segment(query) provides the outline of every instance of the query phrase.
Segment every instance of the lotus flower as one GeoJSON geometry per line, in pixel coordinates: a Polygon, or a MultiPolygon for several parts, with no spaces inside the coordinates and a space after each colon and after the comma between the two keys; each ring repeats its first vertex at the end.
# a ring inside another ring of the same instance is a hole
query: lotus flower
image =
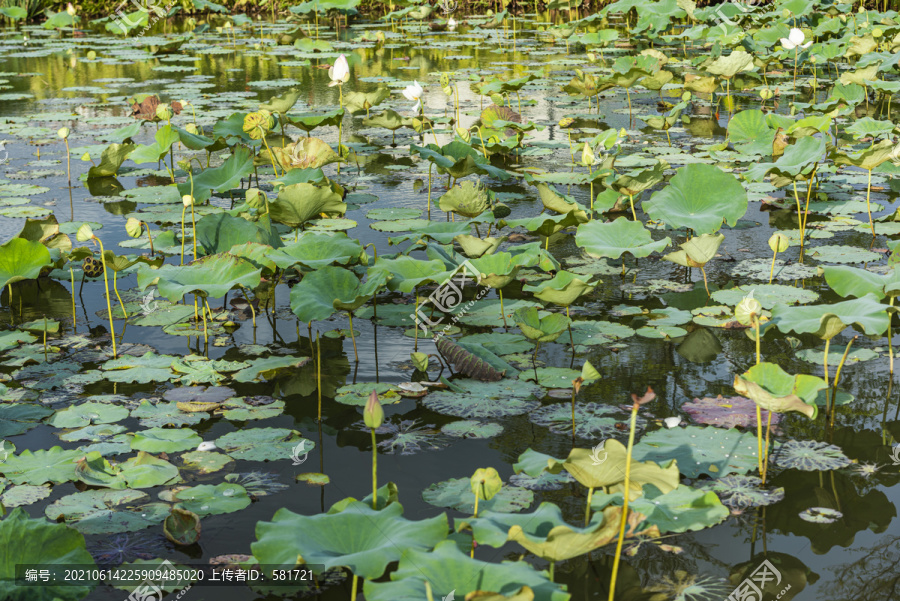
{"type": "Polygon", "coordinates": [[[451,17],[448,21],[447,25],[448,29],[448,30],[453,31],[456,29],[457,25],[457,21],[455,20],[451,17]]]}
{"type": "Polygon", "coordinates": [[[333,66],[329,68],[329,76],[331,80],[329,87],[340,85],[349,81],[350,74],[349,65],[345,55],[341,54],[335,62],[333,66]]]}
{"type": "Polygon", "coordinates": [[[781,38],[780,41],[783,47],[787,50],[791,50],[799,47],[803,49],[808,48],[812,43],[812,41],[803,44],[805,37],[804,33],[799,28],[791,28],[788,38],[781,38]]]}
{"type": "Polygon", "coordinates": [[[408,100],[415,100],[416,102],[413,108],[413,112],[417,114],[419,112],[421,105],[421,97],[424,91],[422,86],[415,80],[414,84],[406,87],[402,92],[404,97],[408,100]]]}

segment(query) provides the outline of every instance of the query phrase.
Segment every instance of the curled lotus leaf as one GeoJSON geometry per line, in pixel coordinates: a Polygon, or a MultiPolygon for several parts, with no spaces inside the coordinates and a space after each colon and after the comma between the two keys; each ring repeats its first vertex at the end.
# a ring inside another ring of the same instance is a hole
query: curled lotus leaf
{"type": "Polygon", "coordinates": [[[584,294],[591,292],[600,282],[589,282],[590,278],[581,279],[575,274],[561,269],[551,280],[545,280],[533,285],[524,285],[523,291],[530,292],[537,298],[545,302],[549,302],[563,306],[569,306],[578,298],[584,294]]]}
{"type": "Polygon", "coordinates": [[[333,266],[325,266],[307,275],[290,290],[291,309],[300,320],[307,323],[327,319],[338,310],[353,311],[371,299],[385,284],[386,275],[382,273],[371,273],[365,284],[350,270],[333,266]]]}
{"type": "Polygon", "coordinates": [[[288,171],[295,169],[317,169],[332,163],[338,162],[342,159],[328,144],[318,137],[301,138],[296,142],[287,145],[283,148],[276,145],[272,147],[272,151],[278,164],[288,171]]]}
{"type": "Polygon", "coordinates": [[[815,400],[819,392],[829,386],[821,378],[804,374],[790,375],[779,366],[768,362],[762,362],[741,375],[735,377],[734,388],[738,393],[747,397],[769,412],[780,413],[795,411],[802,413],[811,419],[815,419],[818,409],[815,400]]]}
{"type": "Polygon", "coordinates": [[[832,304],[798,307],[790,307],[780,304],[775,306],[772,311],[772,320],[782,332],[811,333],[825,340],[829,340],[851,325],[869,335],[879,335],[884,333],[889,325],[888,307],[880,302],[875,294],[869,293],[862,297],[832,304]]]}

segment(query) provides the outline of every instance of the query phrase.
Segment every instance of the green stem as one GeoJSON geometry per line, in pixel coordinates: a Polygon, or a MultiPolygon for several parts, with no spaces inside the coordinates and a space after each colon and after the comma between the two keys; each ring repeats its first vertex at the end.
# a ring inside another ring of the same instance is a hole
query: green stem
{"type": "Polygon", "coordinates": [[[613,601],[615,596],[615,587],[624,540],[627,521],[630,486],[630,476],[632,449],[633,449],[636,425],[636,419],[639,406],[636,401],[633,405],[630,424],[629,438],[626,456],[626,465],[623,498],[623,507],[621,516],[618,540],[614,560],[610,584],[609,601],[613,601]]]}
{"type": "Polygon", "coordinates": [[[104,253],[105,253],[103,245],[101,240],[95,236],[92,238],[97,241],[101,251],[101,258],[103,269],[105,289],[106,289],[106,301],[111,332],[111,336],[114,358],[117,358],[116,339],[113,320],[113,316],[111,308],[107,271],[104,253]]]}
{"type": "Polygon", "coordinates": [[[318,420],[321,421],[322,417],[322,397],[321,374],[321,348],[319,332],[317,330],[316,342],[317,364],[317,382],[318,404],[318,420]]]}
{"type": "Polygon", "coordinates": [[[585,511],[585,528],[589,525],[591,514],[591,505],[594,488],[593,487],[589,487],[585,511]]]}
{"type": "Polygon", "coordinates": [[[355,360],[358,364],[359,361],[357,347],[355,339],[355,335],[353,327],[352,312],[348,311],[349,322],[351,337],[353,345],[354,350],[355,360]]]}
{"type": "Polygon", "coordinates": [[[354,574],[352,580],[351,601],[356,601],[358,588],[358,576],[354,574]]]}
{"type": "Polygon", "coordinates": [[[371,427],[372,451],[372,481],[373,493],[372,506],[373,510],[377,510],[377,447],[375,429],[371,427]]]}
{"type": "Polygon", "coordinates": [[[830,423],[833,428],[834,424],[836,410],[836,397],[838,384],[842,369],[848,356],[850,348],[854,341],[856,340],[857,336],[854,336],[848,343],[845,350],[836,372],[833,384],[831,398],[831,408],[830,423]]]}
{"type": "Polygon", "coordinates": [[[75,330],[77,322],[76,313],[76,305],[74,295],[74,272],[72,268],[70,269],[72,296],[73,323],[73,330],[75,330]]]}
{"type": "MultiPolygon", "coordinates": [[[[890,366],[889,367],[890,371],[890,375],[893,375],[894,369],[894,357],[892,341],[892,331],[891,327],[892,315],[889,311],[888,337],[889,349],[890,366]]],[[[889,306],[893,307],[895,298],[892,294],[889,300],[889,306]]],[[[74,289],[74,279],[73,281],[73,291],[74,289]]],[[[74,295],[73,297],[73,307],[74,305],[74,295]]]]}
{"type": "Polygon", "coordinates": [[[874,223],[872,217],[870,203],[870,194],[871,186],[872,170],[869,168],[868,173],[867,191],[866,200],[867,210],[873,237],[877,236],[876,235],[874,227],[874,223]]]}
{"type": "Polygon", "coordinates": [[[117,271],[114,270],[114,290],[123,312],[125,318],[127,319],[128,317],[127,311],[123,302],[117,289],[117,271]]]}

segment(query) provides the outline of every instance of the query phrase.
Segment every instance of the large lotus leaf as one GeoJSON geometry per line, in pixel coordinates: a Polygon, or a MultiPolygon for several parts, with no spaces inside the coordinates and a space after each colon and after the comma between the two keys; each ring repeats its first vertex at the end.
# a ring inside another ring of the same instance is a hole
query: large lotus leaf
{"type": "Polygon", "coordinates": [[[93,451],[84,455],[77,460],[76,473],[78,480],[89,485],[120,490],[128,488],[146,488],[177,483],[181,481],[177,468],[169,462],[142,451],[138,452],[137,456],[131,458],[120,464],[111,463],[101,456],[99,452],[93,451]]]}
{"type": "Polygon", "coordinates": [[[728,124],[727,132],[729,140],[733,143],[736,150],[749,155],[758,155],[767,156],[771,155],[773,150],[772,146],[776,135],[776,130],[769,127],[764,113],[759,109],[741,111],[734,115],[728,124]]]}
{"type": "MultiPolygon", "coordinates": [[[[730,515],[729,509],[724,506],[714,491],[700,490],[679,484],[675,489],[664,494],[649,487],[644,496],[629,502],[629,510],[637,512],[645,516],[647,522],[657,527],[662,534],[701,530],[718,524],[730,515]]],[[[621,505],[622,499],[621,492],[614,495],[596,495],[591,506],[596,510],[605,509],[610,502],[621,505]]]]}
{"type": "Polygon", "coordinates": [[[57,412],[47,423],[58,428],[80,428],[92,424],[107,424],[119,421],[129,416],[129,412],[127,408],[107,403],[88,402],[78,405],[73,405],[57,412]]]}
{"type": "Polygon", "coordinates": [[[54,583],[21,585],[16,583],[16,567],[21,564],[40,565],[60,571],[75,565],[93,569],[95,561],[86,549],[84,535],[62,524],[53,524],[44,519],[31,519],[22,508],[17,508],[0,523],[0,597],[7,601],[77,601],[88,596],[93,587],[70,582],[60,585],[54,583]]]}
{"type": "Polygon", "coordinates": [[[170,125],[166,125],[157,130],[154,143],[150,145],[138,145],[128,156],[135,164],[150,163],[155,163],[168,154],[172,145],[179,141],[179,135],[170,125]]]}
{"type": "Polygon", "coordinates": [[[776,443],[776,447],[772,455],[772,459],[776,465],[785,468],[809,471],[831,470],[840,469],[851,464],[851,460],[841,451],[840,447],[820,441],[810,440],[789,440],[780,444],[776,443]]]}
{"type": "Polygon", "coordinates": [[[236,286],[253,289],[259,285],[262,271],[246,260],[224,253],[203,258],[184,266],[166,265],[157,270],[145,269],[143,265],[137,274],[139,287],[143,290],[149,285],[156,283],[159,294],[171,301],[181,301],[185,294],[193,293],[203,297],[221,298],[236,286]]]}
{"type": "MultiPolygon", "coordinates": [[[[474,513],[475,494],[473,493],[470,478],[457,478],[435,483],[424,489],[422,493],[423,500],[431,505],[450,508],[468,514],[474,513]]],[[[534,499],[534,493],[527,489],[510,486],[504,486],[488,500],[481,497],[478,504],[479,512],[483,509],[501,512],[512,512],[526,508],[532,504],[534,499]]]]}
{"type": "Polygon", "coordinates": [[[771,309],[778,304],[807,304],[817,300],[819,295],[815,291],[793,286],[777,284],[760,284],[756,285],[748,285],[716,291],[712,293],[712,300],[730,306],[736,306],[752,292],[754,299],[758,301],[764,309],[771,309]]]}
{"type": "Polygon", "coordinates": [[[419,147],[414,144],[410,146],[410,151],[434,163],[437,167],[440,174],[448,174],[456,180],[473,174],[487,175],[504,180],[510,179],[511,175],[505,170],[495,167],[478,151],[470,145],[460,141],[454,141],[442,147],[432,144],[425,147],[419,147]]]}
{"type": "Polygon", "coordinates": [[[379,258],[369,270],[370,277],[380,271],[385,272],[388,277],[387,285],[390,290],[408,293],[413,291],[417,286],[428,283],[440,283],[446,280],[453,274],[453,270],[447,270],[443,262],[439,260],[427,260],[418,259],[405,255],[393,259],[379,258]]]}
{"type": "Polygon", "coordinates": [[[303,94],[303,90],[299,87],[294,87],[279,96],[273,96],[265,103],[260,103],[259,108],[274,113],[279,113],[283,114],[288,112],[297,102],[303,94]]]}
{"type": "Polygon", "coordinates": [[[282,187],[279,191],[277,198],[269,204],[269,209],[272,220],[293,227],[298,227],[315,218],[320,214],[335,215],[342,215],[347,211],[347,206],[342,200],[342,193],[333,186],[317,186],[307,183],[299,183],[282,187]]]}
{"type": "Polygon", "coordinates": [[[431,548],[446,537],[448,530],[447,518],[445,514],[421,521],[411,521],[402,517],[403,507],[398,503],[392,503],[379,510],[374,510],[368,502],[352,501],[342,511],[311,516],[299,515],[285,508],[279,509],[271,522],[259,521],[256,526],[257,541],[251,544],[252,555],[263,565],[290,567],[305,563],[318,572],[337,567],[347,567],[356,575],[369,580],[381,577],[389,564],[408,554],[431,548]]]}
{"type": "Polygon", "coordinates": [[[282,240],[274,230],[268,217],[264,216],[257,222],[251,222],[239,217],[235,217],[226,213],[217,213],[204,216],[196,222],[197,241],[201,244],[207,254],[226,253],[236,245],[252,242],[276,248],[283,246],[282,240]]]}
{"type": "Polygon", "coordinates": [[[253,158],[249,149],[239,145],[233,148],[232,154],[221,166],[204,170],[185,183],[179,184],[178,188],[181,195],[191,194],[193,184],[193,195],[198,202],[209,198],[211,189],[217,192],[225,192],[240,187],[242,179],[247,178],[254,170],[253,158]]]}
{"type": "Polygon", "coordinates": [[[466,256],[472,258],[477,258],[492,254],[508,239],[507,235],[499,238],[487,237],[483,239],[478,237],[466,234],[461,234],[454,237],[453,241],[459,244],[466,256]]]}
{"type": "Polygon", "coordinates": [[[781,304],[775,306],[772,310],[772,320],[782,332],[811,333],[825,340],[829,340],[851,325],[869,335],[879,335],[884,333],[889,325],[888,307],[878,302],[878,297],[874,294],[867,294],[863,297],[826,305],[791,307],[781,304]]]}
{"type": "Polygon", "coordinates": [[[479,183],[468,181],[452,188],[442,195],[439,201],[439,209],[446,212],[453,212],[467,218],[475,218],[490,208],[490,198],[487,190],[479,183]]]}
{"type": "Polygon", "coordinates": [[[817,416],[816,398],[821,390],[828,388],[827,383],[820,378],[804,374],[790,375],[777,364],[767,362],[763,362],[754,366],[742,375],[735,377],[734,387],[737,392],[751,399],[761,407],[771,412],[782,413],[797,411],[812,419],[817,416]]]}
{"type": "Polygon", "coordinates": [[[699,484],[704,487],[711,490],[719,496],[722,503],[731,509],[742,510],[752,507],[771,505],[784,499],[785,495],[784,488],[767,489],[762,486],[762,480],[754,476],[729,475],[713,481],[706,481],[699,484]]]}
{"type": "MultiPolygon", "coordinates": [[[[580,402],[575,404],[575,434],[580,437],[590,439],[611,437],[617,434],[617,428],[629,423],[627,415],[615,407],[592,402],[580,402]]],[[[570,403],[560,403],[543,406],[529,413],[529,419],[536,424],[549,428],[553,432],[561,434],[572,434],[572,407],[570,403]]],[[[581,373],[574,370],[566,370],[574,373],[565,375],[562,382],[551,382],[554,388],[573,388],[572,380],[581,373]]],[[[646,420],[638,415],[636,422],[636,431],[641,431],[646,425],[646,420]]],[[[537,373],[542,385],[546,385],[540,367],[537,373]]],[[[532,372],[524,371],[519,377],[527,376],[532,372]]]]}
{"type": "MultiPolygon", "coordinates": [[[[611,507],[592,514],[589,526],[581,528],[571,526],[563,519],[561,510],[556,504],[544,502],[531,514],[511,514],[494,511],[479,512],[480,518],[456,519],[456,530],[471,529],[477,542],[495,547],[503,546],[508,540],[516,542],[535,555],[549,561],[562,561],[588,553],[617,540],[621,517],[621,507],[611,507]]],[[[635,536],[636,532],[629,532],[628,537],[635,536]]]]}
{"type": "Polygon", "coordinates": [[[530,339],[539,342],[551,342],[557,339],[561,333],[567,330],[571,322],[569,318],[559,313],[549,313],[541,311],[534,307],[524,307],[514,311],[514,319],[524,335],[530,339]]]}
{"type": "Polygon", "coordinates": [[[540,198],[544,207],[559,214],[564,215],[576,210],[576,218],[582,223],[589,221],[589,217],[587,213],[587,209],[571,198],[559,193],[554,187],[544,182],[537,181],[533,183],[537,187],[540,198]]]}
{"type": "Polygon", "coordinates": [[[174,453],[195,448],[202,442],[202,438],[190,428],[151,428],[136,433],[131,441],[131,449],[153,453],[174,453]]]}
{"type": "Polygon", "coordinates": [[[326,165],[341,161],[340,156],[324,141],[318,138],[309,137],[301,138],[296,142],[289,145],[283,149],[277,145],[271,148],[278,164],[288,170],[299,169],[318,169],[326,165]]]}
{"type": "Polygon", "coordinates": [[[114,382],[134,382],[138,383],[161,382],[168,382],[173,376],[170,367],[175,357],[167,355],[157,355],[150,351],[139,357],[133,356],[123,356],[119,358],[106,361],[99,367],[105,372],[103,377],[114,382]]]}
{"type": "Polygon", "coordinates": [[[714,427],[688,426],[681,428],[659,430],[645,435],[633,448],[633,458],[641,460],[677,460],[678,468],[687,478],[697,478],[701,473],[716,478],[733,473],[744,474],[758,466],[757,449],[757,442],[755,434],[747,432],[742,433],[734,429],[726,430],[714,427]]]}
{"type": "Polygon", "coordinates": [[[753,56],[742,50],[738,49],[733,51],[727,55],[722,55],[705,68],[708,72],[726,79],[729,79],[741,71],[752,70],[753,66],[753,56]]]}
{"type": "Polygon", "coordinates": [[[663,259],[667,260],[686,267],[702,267],[709,261],[714,258],[719,247],[726,237],[720,234],[701,234],[703,235],[693,237],[680,245],[682,250],[665,255],[663,259]]]}
{"type": "Polygon", "coordinates": [[[231,432],[220,437],[215,442],[216,446],[224,452],[235,459],[254,461],[274,461],[290,459],[295,448],[302,443],[305,450],[309,451],[315,447],[315,443],[302,437],[298,431],[281,428],[246,428],[242,430],[231,432]]]}
{"type": "Polygon", "coordinates": [[[576,236],[576,245],[584,249],[588,255],[599,258],[607,257],[615,259],[620,257],[627,252],[638,258],[647,256],[654,252],[661,251],[667,247],[671,241],[668,237],[659,241],[653,241],[650,233],[640,222],[630,221],[623,216],[610,223],[603,223],[599,220],[594,220],[579,226],[576,236]]]}
{"type": "Polygon", "coordinates": [[[622,194],[630,196],[636,196],[641,192],[655,185],[664,179],[664,172],[669,166],[667,162],[658,160],[652,168],[635,171],[621,175],[612,182],[611,187],[622,194]]]}
{"type": "Polygon", "coordinates": [[[49,408],[34,404],[17,403],[15,404],[6,404],[0,405],[0,438],[4,438],[21,434],[37,426],[39,421],[48,416],[53,414],[53,410],[49,408]]]}
{"type": "MultiPolygon", "coordinates": [[[[603,444],[604,460],[598,463],[596,459],[598,453],[593,449],[573,448],[565,461],[550,466],[551,474],[562,467],[584,486],[593,488],[608,487],[611,492],[622,489],[624,485],[627,448],[615,439],[607,439],[603,444]]],[[[642,461],[633,456],[631,463],[630,484],[633,492],[639,495],[644,485],[652,484],[660,490],[667,492],[677,487],[679,479],[679,466],[668,457],[663,465],[652,460],[642,461]]]]}
{"type": "Polygon", "coordinates": [[[251,504],[251,500],[245,488],[239,484],[227,482],[216,485],[204,484],[179,490],[173,496],[173,500],[177,502],[175,507],[184,510],[190,511],[201,517],[235,512],[245,508],[251,504]]]}
{"type": "Polygon", "coordinates": [[[836,165],[852,165],[863,169],[870,170],[874,169],[883,163],[891,159],[895,144],[890,140],[882,140],[882,141],[867,148],[856,154],[850,154],[842,152],[838,150],[833,150],[831,155],[836,165]]]}
{"type": "Polygon", "coordinates": [[[581,222],[578,217],[578,211],[574,208],[569,214],[551,216],[543,214],[520,219],[506,219],[500,221],[500,227],[516,227],[520,226],[529,231],[545,237],[549,236],[568,227],[576,226],[581,222]]]}
{"type": "Polygon", "coordinates": [[[888,296],[897,296],[900,292],[900,269],[894,268],[886,274],[879,274],[863,269],[847,266],[838,266],[830,265],[821,267],[827,284],[841,297],[861,297],[871,294],[880,300],[888,296]]]}
{"type": "Polygon", "coordinates": [[[745,174],[746,179],[753,181],[761,181],[768,173],[772,172],[787,178],[807,177],[814,167],[822,158],[825,152],[826,144],[825,139],[808,136],[800,139],[795,143],[786,147],[782,156],[773,163],[759,163],[751,165],[745,174]]]}
{"type": "Polygon", "coordinates": [[[106,534],[137,531],[160,523],[168,513],[168,506],[159,502],[132,509],[136,503],[145,503],[150,497],[145,493],[133,490],[92,490],[70,494],[57,500],[45,508],[45,514],[50,520],[63,521],[84,534],[106,534]]]}
{"type": "Polygon", "coordinates": [[[394,131],[403,126],[403,117],[395,111],[391,109],[387,109],[379,114],[364,118],[362,123],[366,127],[372,127],[383,128],[394,131]]]}
{"type": "Polygon", "coordinates": [[[469,265],[473,266],[480,274],[479,284],[498,289],[503,288],[514,280],[520,268],[520,262],[512,254],[505,252],[493,254],[469,261],[469,265]]]}
{"type": "Polygon", "coordinates": [[[4,288],[9,284],[23,280],[37,278],[40,274],[42,268],[51,262],[50,252],[45,245],[39,242],[34,242],[21,238],[13,238],[0,247],[0,289],[4,288]]]}
{"type": "Polygon", "coordinates": [[[87,179],[110,177],[114,177],[127,157],[136,146],[133,144],[112,144],[102,151],[99,164],[91,167],[88,171],[87,179]]]}
{"type": "Polygon", "coordinates": [[[76,479],[76,461],[85,454],[77,450],[64,450],[57,445],[47,450],[40,449],[33,452],[27,449],[23,451],[18,455],[9,456],[0,463],[0,473],[14,484],[22,484],[39,485],[49,482],[58,484],[76,479]]]}
{"type": "Polygon", "coordinates": [[[239,371],[232,375],[233,380],[237,382],[248,382],[272,380],[282,375],[293,372],[310,361],[308,357],[280,357],[274,356],[251,361],[249,366],[239,371]]]}
{"type": "Polygon", "coordinates": [[[297,265],[309,270],[315,270],[336,263],[343,265],[358,262],[363,253],[362,247],[358,241],[350,238],[344,233],[325,233],[308,231],[303,233],[297,242],[286,245],[282,248],[268,253],[267,258],[275,263],[279,268],[284,269],[297,265]]]}
{"type": "MultiPolygon", "coordinates": [[[[203,150],[208,148],[214,144],[215,140],[204,135],[191,133],[184,129],[179,127],[174,127],[175,132],[177,132],[179,140],[186,147],[191,150],[203,150]]],[[[142,121],[139,121],[133,125],[138,126],[129,137],[137,134],[142,121]]]]}
{"type": "Polygon", "coordinates": [[[543,390],[538,386],[518,380],[505,379],[498,382],[483,382],[472,380],[455,380],[454,386],[461,389],[460,393],[452,390],[434,392],[427,395],[422,401],[427,408],[442,414],[471,419],[505,417],[525,414],[541,406],[535,397],[543,396],[543,390]]]}
{"type": "Polygon", "coordinates": [[[290,295],[291,309],[300,320],[307,323],[327,319],[337,310],[352,311],[358,308],[374,296],[385,283],[385,275],[376,273],[363,284],[354,273],[341,267],[327,266],[304,276],[300,283],[293,287],[290,295]]]}
{"type": "Polygon", "coordinates": [[[649,201],[643,203],[644,209],[652,219],[664,221],[669,226],[675,228],[690,228],[698,234],[711,234],[717,232],[725,222],[733,227],[746,212],[748,205],[748,195],[741,183],[732,175],[712,165],[693,163],[679,169],[666,187],[652,195],[649,201]]]}
{"type": "Polygon", "coordinates": [[[396,601],[428,598],[427,590],[432,591],[433,596],[449,599],[454,592],[461,599],[476,591],[489,591],[511,596],[526,586],[533,590],[534,601],[568,601],[571,597],[561,587],[548,579],[543,572],[537,572],[525,562],[512,562],[492,563],[470,558],[460,550],[455,541],[448,540],[437,545],[431,554],[413,548],[403,554],[397,570],[391,573],[391,582],[374,582],[368,579],[364,585],[365,598],[369,601],[396,601]],[[426,581],[431,587],[426,589],[426,581]]]}
{"type": "Polygon", "coordinates": [[[285,123],[299,128],[308,133],[320,126],[337,126],[342,122],[345,112],[342,107],[334,110],[322,113],[307,113],[296,115],[284,115],[285,123]]]}
{"type": "Polygon", "coordinates": [[[564,306],[569,306],[580,296],[593,290],[600,282],[589,282],[579,278],[576,274],[562,270],[549,280],[544,280],[535,285],[527,285],[523,287],[523,291],[530,292],[537,298],[544,302],[552,303],[564,306]]]}
{"type": "Polygon", "coordinates": [[[382,85],[371,92],[365,92],[357,91],[344,93],[344,108],[352,114],[356,114],[364,112],[368,112],[371,108],[380,104],[385,100],[390,97],[390,91],[387,87],[382,85]]]}

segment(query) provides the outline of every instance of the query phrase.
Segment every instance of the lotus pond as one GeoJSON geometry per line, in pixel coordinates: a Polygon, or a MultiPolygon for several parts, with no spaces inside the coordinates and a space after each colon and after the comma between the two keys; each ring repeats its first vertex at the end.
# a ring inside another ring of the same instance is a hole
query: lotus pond
{"type": "Polygon", "coordinates": [[[894,94],[900,89],[900,15],[888,6],[792,0],[756,5],[620,1],[592,11],[558,2],[487,7],[401,2],[360,11],[356,2],[321,2],[253,18],[198,0],[160,18],[142,9],[115,21],[62,11],[37,24],[0,7],[0,364],[0,599],[145,599],[137,581],[25,581],[23,568],[261,567],[267,578],[210,588],[180,580],[153,581],[169,599],[534,600],[895,599],[900,581],[900,404],[893,380],[896,297],[900,292],[900,151],[894,94]],[[277,569],[310,568],[314,580],[285,583],[277,569]]]}

